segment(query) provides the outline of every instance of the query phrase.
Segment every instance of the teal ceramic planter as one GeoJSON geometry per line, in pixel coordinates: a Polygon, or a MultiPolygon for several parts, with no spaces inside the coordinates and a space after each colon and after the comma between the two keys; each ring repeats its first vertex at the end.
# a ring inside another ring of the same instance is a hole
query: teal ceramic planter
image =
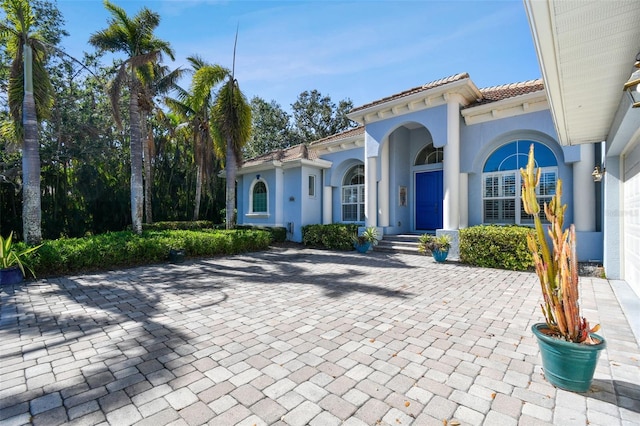
{"type": "Polygon", "coordinates": [[[444,262],[446,259],[448,255],[448,250],[433,250],[432,253],[433,258],[438,262],[444,262]]]}
{"type": "Polygon", "coordinates": [[[540,331],[548,326],[544,323],[537,323],[532,326],[532,330],[538,341],[541,354],[543,368],[545,377],[549,383],[559,388],[570,391],[583,393],[588,391],[591,385],[600,353],[606,346],[605,340],[597,334],[591,334],[594,338],[601,341],[596,345],[588,345],[569,342],[548,336],[540,331]]]}
{"type": "Polygon", "coordinates": [[[356,250],[360,253],[366,253],[369,249],[371,245],[371,243],[369,242],[365,242],[364,244],[354,243],[354,246],[356,250]]]}

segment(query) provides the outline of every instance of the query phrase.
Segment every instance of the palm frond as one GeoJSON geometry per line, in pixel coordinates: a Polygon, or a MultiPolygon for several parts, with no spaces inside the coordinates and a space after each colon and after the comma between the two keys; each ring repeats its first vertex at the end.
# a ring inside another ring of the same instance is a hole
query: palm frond
{"type": "Polygon", "coordinates": [[[199,110],[210,95],[213,88],[222,82],[230,73],[228,69],[218,65],[208,65],[200,68],[195,72],[192,80],[191,91],[193,97],[194,109],[199,110]]]}

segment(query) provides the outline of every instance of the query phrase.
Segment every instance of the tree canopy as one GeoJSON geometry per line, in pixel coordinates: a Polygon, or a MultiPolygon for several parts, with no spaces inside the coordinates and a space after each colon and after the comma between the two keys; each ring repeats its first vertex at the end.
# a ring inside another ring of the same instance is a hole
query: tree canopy
{"type": "MultiPolygon", "coordinates": [[[[0,24],[14,30],[17,15],[6,11],[9,6],[30,6],[28,33],[34,47],[34,74],[44,72],[43,77],[34,78],[37,136],[32,154],[39,153],[39,170],[32,173],[41,186],[33,192],[41,201],[42,237],[49,239],[65,236],[73,237],[141,227],[143,198],[149,205],[145,218],[158,221],[202,219],[220,223],[227,221],[229,189],[224,184],[235,180],[217,178],[232,158],[239,167],[241,160],[323,137],[346,129],[352,125],[345,116],[352,104],[348,99],[336,103],[316,90],[304,91],[287,111],[276,100],[266,101],[254,95],[249,103],[239,89],[240,85],[225,66],[216,65],[216,58],[201,58],[197,52],[189,52],[191,70],[180,70],[165,61],[174,55],[168,41],[158,39],[154,34],[161,17],[147,7],[130,16],[110,1],[104,2],[111,18],[89,38],[96,49],[79,58],[71,58],[60,48],[65,36],[64,19],[53,1],[41,0],[0,0],[5,12],[0,24]],[[116,60],[106,56],[106,51],[117,52],[116,60]],[[175,86],[179,82],[189,89],[175,86]]],[[[15,238],[24,238],[23,212],[25,189],[30,170],[22,163],[25,158],[18,135],[12,131],[0,133],[0,231],[4,237],[14,230],[15,238]]],[[[22,100],[23,90],[21,64],[16,36],[21,32],[0,31],[0,84],[2,88],[0,115],[3,130],[20,128],[22,107],[9,108],[9,103],[22,100]]]]}

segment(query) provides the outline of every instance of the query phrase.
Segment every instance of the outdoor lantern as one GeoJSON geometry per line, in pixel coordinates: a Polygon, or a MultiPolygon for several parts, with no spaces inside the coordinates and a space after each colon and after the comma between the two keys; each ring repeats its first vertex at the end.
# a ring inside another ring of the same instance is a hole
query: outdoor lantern
{"type": "Polygon", "coordinates": [[[640,107],[640,51],[636,57],[636,61],[634,65],[636,69],[631,75],[628,81],[624,85],[624,90],[628,92],[631,98],[632,102],[632,108],[640,107]]]}
{"type": "Polygon", "coordinates": [[[592,175],[594,182],[598,182],[602,181],[602,180],[605,170],[596,165],[593,170],[592,175]]]}

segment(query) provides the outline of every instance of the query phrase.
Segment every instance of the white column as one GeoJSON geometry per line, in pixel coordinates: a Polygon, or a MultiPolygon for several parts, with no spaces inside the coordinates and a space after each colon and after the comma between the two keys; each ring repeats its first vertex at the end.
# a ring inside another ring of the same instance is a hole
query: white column
{"type": "Polygon", "coordinates": [[[594,232],[596,223],[595,185],[592,176],[593,169],[596,164],[594,151],[595,147],[593,144],[582,144],[580,147],[580,161],[573,163],[573,191],[574,221],[576,231],[594,232]]]}
{"type": "Polygon", "coordinates": [[[460,173],[459,188],[459,207],[460,211],[459,218],[459,228],[468,228],[468,173],[460,173]]]}
{"type": "Polygon", "coordinates": [[[274,226],[284,226],[283,218],[284,216],[284,172],[281,168],[275,167],[275,209],[274,226]]]}
{"type": "Polygon", "coordinates": [[[332,202],[333,192],[331,186],[323,186],[323,224],[332,224],[332,208],[333,210],[332,202]]]}
{"type": "Polygon", "coordinates": [[[377,157],[369,157],[365,166],[365,225],[368,227],[372,226],[377,228],[377,157]]]}
{"type": "Polygon", "coordinates": [[[459,206],[460,166],[460,126],[459,95],[453,95],[448,97],[447,102],[447,142],[444,147],[443,168],[443,190],[444,194],[443,207],[443,229],[448,230],[454,230],[459,228],[460,219],[459,206]]]}
{"type": "Polygon", "coordinates": [[[390,218],[390,207],[389,200],[390,196],[389,191],[389,160],[389,141],[388,141],[382,145],[380,158],[381,174],[380,181],[378,187],[378,202],[379,210],[378,225],[384,227],[389,227],[390,218]]]}

